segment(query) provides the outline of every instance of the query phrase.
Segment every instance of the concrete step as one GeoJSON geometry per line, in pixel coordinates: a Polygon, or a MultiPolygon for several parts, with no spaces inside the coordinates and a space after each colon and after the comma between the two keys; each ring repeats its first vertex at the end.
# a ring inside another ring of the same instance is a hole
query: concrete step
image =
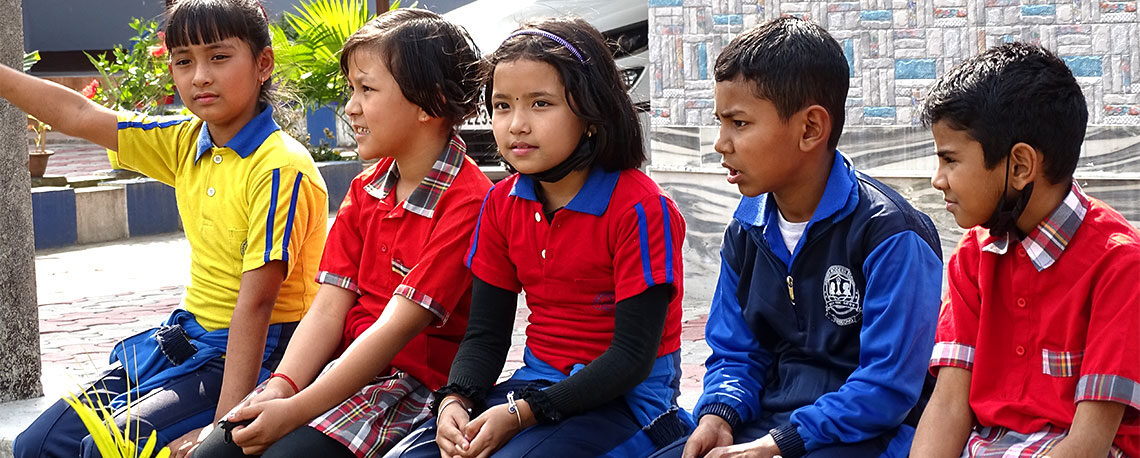
{"type": "Polygon", "coordinates": [[[0,458],[13,458],[12,443],[16,436],[22,431],[43,411],[55,402],[55,398],[39,397],[31,399],[0,403],[0,458]]]}

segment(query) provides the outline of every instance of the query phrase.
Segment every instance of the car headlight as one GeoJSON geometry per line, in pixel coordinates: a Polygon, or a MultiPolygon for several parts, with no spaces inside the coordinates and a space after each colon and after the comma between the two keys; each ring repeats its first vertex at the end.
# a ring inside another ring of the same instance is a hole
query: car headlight
{"type": "Polygon", "coordinates": [[[634,67],[621,70],[621,77],[627,91],[633,88],[644,70],[644,67],[634,67]]]}

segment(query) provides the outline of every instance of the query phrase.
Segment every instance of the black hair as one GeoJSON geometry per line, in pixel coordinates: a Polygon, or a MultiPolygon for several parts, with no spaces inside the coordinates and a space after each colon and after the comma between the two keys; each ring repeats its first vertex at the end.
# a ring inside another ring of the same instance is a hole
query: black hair
{"type": "MultiPolygon", "coordinates": [[[[271,47],[271,38],[265,11],[257,0],[179,0],[168,8],[165,30],[165,44],[168,49],[192,45],[209,44],[235,37],[247,43],[255,61],[264,48],[271,47]]],[[[268,104],[272,101],[272,83],[270,78],[262,84],[259,94],[259,103],[268,104]]]]}
{"type": "Polygon", "coordinates": [[[733,39],[720,53],[715,64],[714,75],[717,82],[732,80],[741,77],[753,83],[753,93],[756,97],[770,101],[775,107],[781,120],[786,121],[795,113],[813,104],[821,105],[831,117],[831,127],[827,147],[832,150],[837,146],[845,119],[845,106],[849,85],[850,70],[842,49],[829,33],[817,24],[793,17],[782,17],[759,25],[733,39]]]}
{"type": "Polygon", "coordinates": [[[641,127],[635,109],[604,38],[600,32],[584,20],[576,18],[552,18],[525,23],[517,30],[538,29],[551,33],[569,42],[582,56],[584,63],[566,47],[554,40],[540,35],[519,35],[509,38],[484,59],[483,79],[486,84],[484,98],[488,112],[492,112],[491,102],[494,83],[494,68],[500,63],[521,60],[532,60],[546,63],[555,68],[565,89],[565,95],[571,110],[593,131],[595,158],[593,164],[609,171],[637,168],[646,160],[641,127]]]}
{"type": "Polygon", "coordinates": [[[1044,157],[1045,177],[1054,184],[1069,180],[1076,168],[1085,133],[1088,116],[1086,101],[1078,83],[1065,63],[1048,50],[1034,45],[1014,42],[995,47],[962,62],[940,78],[931,89],[922,107],[921,120],[927,127],[942,121],[957,130],[964,130],[982,146],[986,168],[992,169],[1008,156],[1014,144],[1024,142],[1041,152],[1044,157]]]}
{"type": "Polygon", "coordinates": [[[349,59],[364,48],[376,53],[392,75],[406,99],[424,110],[428,115],[445,119],[454,127],[476,113],[479,86],[478,69],[479,54],[468,33],[462,28],[429,11],[419,9],[403,8],[385,12],[367,23],[348,38],[343,46],[340,57],[340,71],[347,76],[349,59]]]}

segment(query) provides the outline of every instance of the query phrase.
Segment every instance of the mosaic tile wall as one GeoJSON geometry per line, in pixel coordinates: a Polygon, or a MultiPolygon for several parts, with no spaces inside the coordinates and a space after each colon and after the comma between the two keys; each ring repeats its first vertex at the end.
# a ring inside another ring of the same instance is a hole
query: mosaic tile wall
{"type": "Polygon", "coordinates": [[[652,109],[654,125],[691,126],[713,126],[712,74],[714,62],[721,49],[738,33],[764,21],[783,15],[797,16],[820,23],[841,43],[852,71],[847,116],[847,126],[918,125],[917,106],[936,77],[960,61],[1000,42],[1017,40],[1038,43],[1058,53],[1068,63],[1084,90],[1089,104],[1091,125],[1140,125],[1140,12],[1136,1],[1040,0],[867,0],[834,2],[763,0],[649,0],[652,109]]]}

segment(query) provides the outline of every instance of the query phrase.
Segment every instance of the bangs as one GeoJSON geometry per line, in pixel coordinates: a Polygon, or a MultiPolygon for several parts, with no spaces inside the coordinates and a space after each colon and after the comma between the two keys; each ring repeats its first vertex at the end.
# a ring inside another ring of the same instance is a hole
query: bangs
{"type": "Polygon", "coordinates": [[[165,36],[166,47],[171,49],[193,45],[209,44],[235,37],[253,45],[249,30],[257,30],[257,25],[247,23],[245,12],[239,7],[239,2],[183,0],[176,5],[168,19],[165,36]]]}

